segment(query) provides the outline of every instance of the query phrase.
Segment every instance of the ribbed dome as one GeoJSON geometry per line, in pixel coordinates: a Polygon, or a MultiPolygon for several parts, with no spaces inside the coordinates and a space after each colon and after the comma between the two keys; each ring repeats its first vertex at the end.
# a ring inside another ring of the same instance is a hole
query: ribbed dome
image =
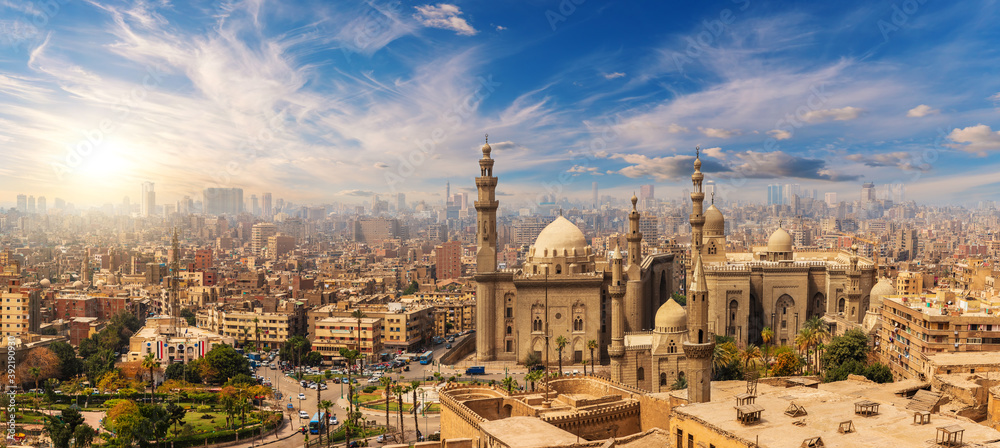
{"type": "Polygon", "coordinates": [[[82,289],[84,285],[84,283],[83,282],[78,280],[79,281],[74,282],[72,286],[75,289],[82,289]]]}
{"type": "Polygon", "coordinates": [[[586,249],[588,245],[585,237],[582,231],[575,225],[564,217],[560,216],[542,230],[539,234],[533,246],[534,250],[534,256],[546,258],[558,255],[561,256],[565,252],[569,256],[582,256],[586,253],[586,249]],[[574,255],[574,248],[576,252],[574,255]]]}
{"type": "Polygon", "coordinates": [[[724,235],[724,218],[720,210],[713,204],[704,213],[705,220],[704,227],[704,231],[706,235],[724,235]]]}
{"type": "Polygon", "coordinates": [[[659,332],[678,332],[686,329],[687,315],[685,308],[680,305],[672,298],[671,298],[659,308],[655,316],[655,329],[659,332]]]}
{"type": "Polygon", "coordinates": [[[767,248],[768,252],[792,252],[792,239],[788,232],[779,227],[778,229],[773,232],[769,238],[767,248]]]}

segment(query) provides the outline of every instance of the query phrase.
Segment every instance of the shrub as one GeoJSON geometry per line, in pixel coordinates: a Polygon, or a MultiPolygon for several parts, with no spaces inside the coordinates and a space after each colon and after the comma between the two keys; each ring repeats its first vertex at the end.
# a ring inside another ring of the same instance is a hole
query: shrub
{"type": "Polygon", "coordinates": [[[369,385],[369,386],[364,387],[363,392],[368,394],[373,393],[377,388],[378,390],[378,386],[373,385],[369,385]]]}
{"type": "Polygon", "coordinates": [[[208,405],[200,405],[202,406],[198,406],[197,409],[200,412],[207,413],[211,411],[212,409],[212,407],[208,405]]]}
{"type": "Polygon", "coordinates": [[[799,357],[794,353],[788,351],[784,351],[777,354],[773,368],[773,376],[790,376],[796,374],[801,366],[799,357]]]}
{"type": "Polygon", "coordinates": [[[866,367],[864,370],[863,375],[870,380],[877,383],[888,383],[893,382],[893,379],[891,371],[887,365],[880,363],[876,363],[866,367]]]}

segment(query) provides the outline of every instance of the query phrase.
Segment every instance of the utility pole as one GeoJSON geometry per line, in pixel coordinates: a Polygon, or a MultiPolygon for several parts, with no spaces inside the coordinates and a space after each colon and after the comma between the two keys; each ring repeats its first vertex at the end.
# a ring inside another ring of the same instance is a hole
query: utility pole
{"type": "Polygon", "coordinates": [[[548,276],[548,266],[546,268],[544,280],[545,306],[545,371],[545,400],[546,404],[549,404],[549,354],[550,350],[549,343],[550,336],[549,323],[548,290],[547,278],[548,276]]]}

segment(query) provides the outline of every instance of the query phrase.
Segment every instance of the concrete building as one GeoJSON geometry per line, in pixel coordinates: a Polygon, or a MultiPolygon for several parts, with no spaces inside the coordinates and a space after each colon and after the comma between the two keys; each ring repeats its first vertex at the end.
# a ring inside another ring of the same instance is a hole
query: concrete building
{"type": "Polygon", "coordinates": [[[223,336],[232,338],[241,343],[245,341],[255,342],[259,340],[262,347],[270,349],[280,347],[291,336],[297,334],[303,334],[304,314],[279,312],[266,312],[261,308],[257,308],[252,311],[230,310],[212,308],[197,312],[196,319],[199,327],[206,328],[223,336]]]}
{"type": "Polygon", "coordinates": [[[475,328],[475,317],[476,305],[474,300],[451,300],[433,303],[434,311],[434,335],[441,336],[472,330],[475,328]]]}
{"type": "Polygon", "coordinates": [[[270,260],[276,260],[295,249],[296,245],[296,241],[295,237],[283,235],[276,235],[268,237],[267,241],[267,255],[270,260]]]}
{"type": "Polygon", "coordinates": [[[315,322],[315,334],[311,339],[312,347],[323,355],[325,361],[332,361],[336,359],[341,359],[339,351],[342,347],[354,350],[360,350],[366,360],[374,360],[382,349],[382,338],[383,320],[379,318],[360,318],[360,347],[358,341],[358,330],[359,320],[351,317],[326,317],[315,322]]]}
{"type": "Polygon", "coordinates": [[[221,335],[203,328],[188,326],[185,320],[180,319],[178,327],[174,328],[172,323],[173,319],[167,316],[148,317],[145,325],[129,339],[129,352],[126,357],[128,361],[140,361],[148,354],[152,354],[161,363],[163,368],[172,363],[186,363],[203,357],[216,345],[221,344],[234,345],[235,338],[221,335]]]}
{"type": "Polygon", "coordinates": [[[437,279],[441,280],[456,279],[462,277],[463,273],[462,266],[462,258],[463,246],[461,241],[450,241],[435,247],[435,260],[437,279]]]}
{"type": "Polygon", "coordinates": [[[405,228],[398,219],[380,218],[361,218],[351,222],[351,236],[353,241],[371,244],[388,239],[405,238],[406,236],[405,228]]]}
{"type": "Polygon", "coordinates": [[[251,233],[251,250],[254,255],[262,255],[264,251],[267,247],[269,242],[269,238],[277,234],[277,225],[270,223],[257,223],[252,226],[251,233]]]}
{"type": "Polygon", "coordinates": [[[243,192],[242,188],[206,188],[203,193],[204,197],[204,213],[208,215],[237,215],[243,212],[244,208],[243,192]]]}

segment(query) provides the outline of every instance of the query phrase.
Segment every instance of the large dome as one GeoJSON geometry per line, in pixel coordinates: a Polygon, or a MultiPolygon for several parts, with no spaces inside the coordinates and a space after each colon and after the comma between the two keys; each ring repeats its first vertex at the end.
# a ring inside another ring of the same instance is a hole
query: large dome
{"type": "Polygon", "coordinates": [[[792,252],[792,239],[788,232],[779,227],[778,229],[773,232],[769,238],[767,248],[768,252],[792,252]]]}
{"type": "Polygon", "coordinates": [[[889,278],[883,277],[877,283],[870,291],[869,295],[870,295],[869,309],[874,310],[880,307],[883,299],[888,296],[892,296],[896,294],[895,288],[889,278]]]}
{"type": "Polygon", "coordinates": [[[720,210],[713,204],[704,213],[705,220],[704,229],[705,234],[710,235],[724,235],[724,218],[720,210]]]}
{"type": "Polygon", "coordinates": [[[681,332],[686,329],[687,319],[687,314],[685,308],[680,305],[672,298],[671,298],[660,307],[655,316],[655,330],[658,332],[668,333],[681,332]]]}
{"type": "Polygon", "coordinates": [[[539,257],[567,256],[572,257],[585,255],[589,246],[583,233],[578,227],[564,217],[560,216],[543,229],[539,234],[533,246],[534,256],[539,257]]]}

